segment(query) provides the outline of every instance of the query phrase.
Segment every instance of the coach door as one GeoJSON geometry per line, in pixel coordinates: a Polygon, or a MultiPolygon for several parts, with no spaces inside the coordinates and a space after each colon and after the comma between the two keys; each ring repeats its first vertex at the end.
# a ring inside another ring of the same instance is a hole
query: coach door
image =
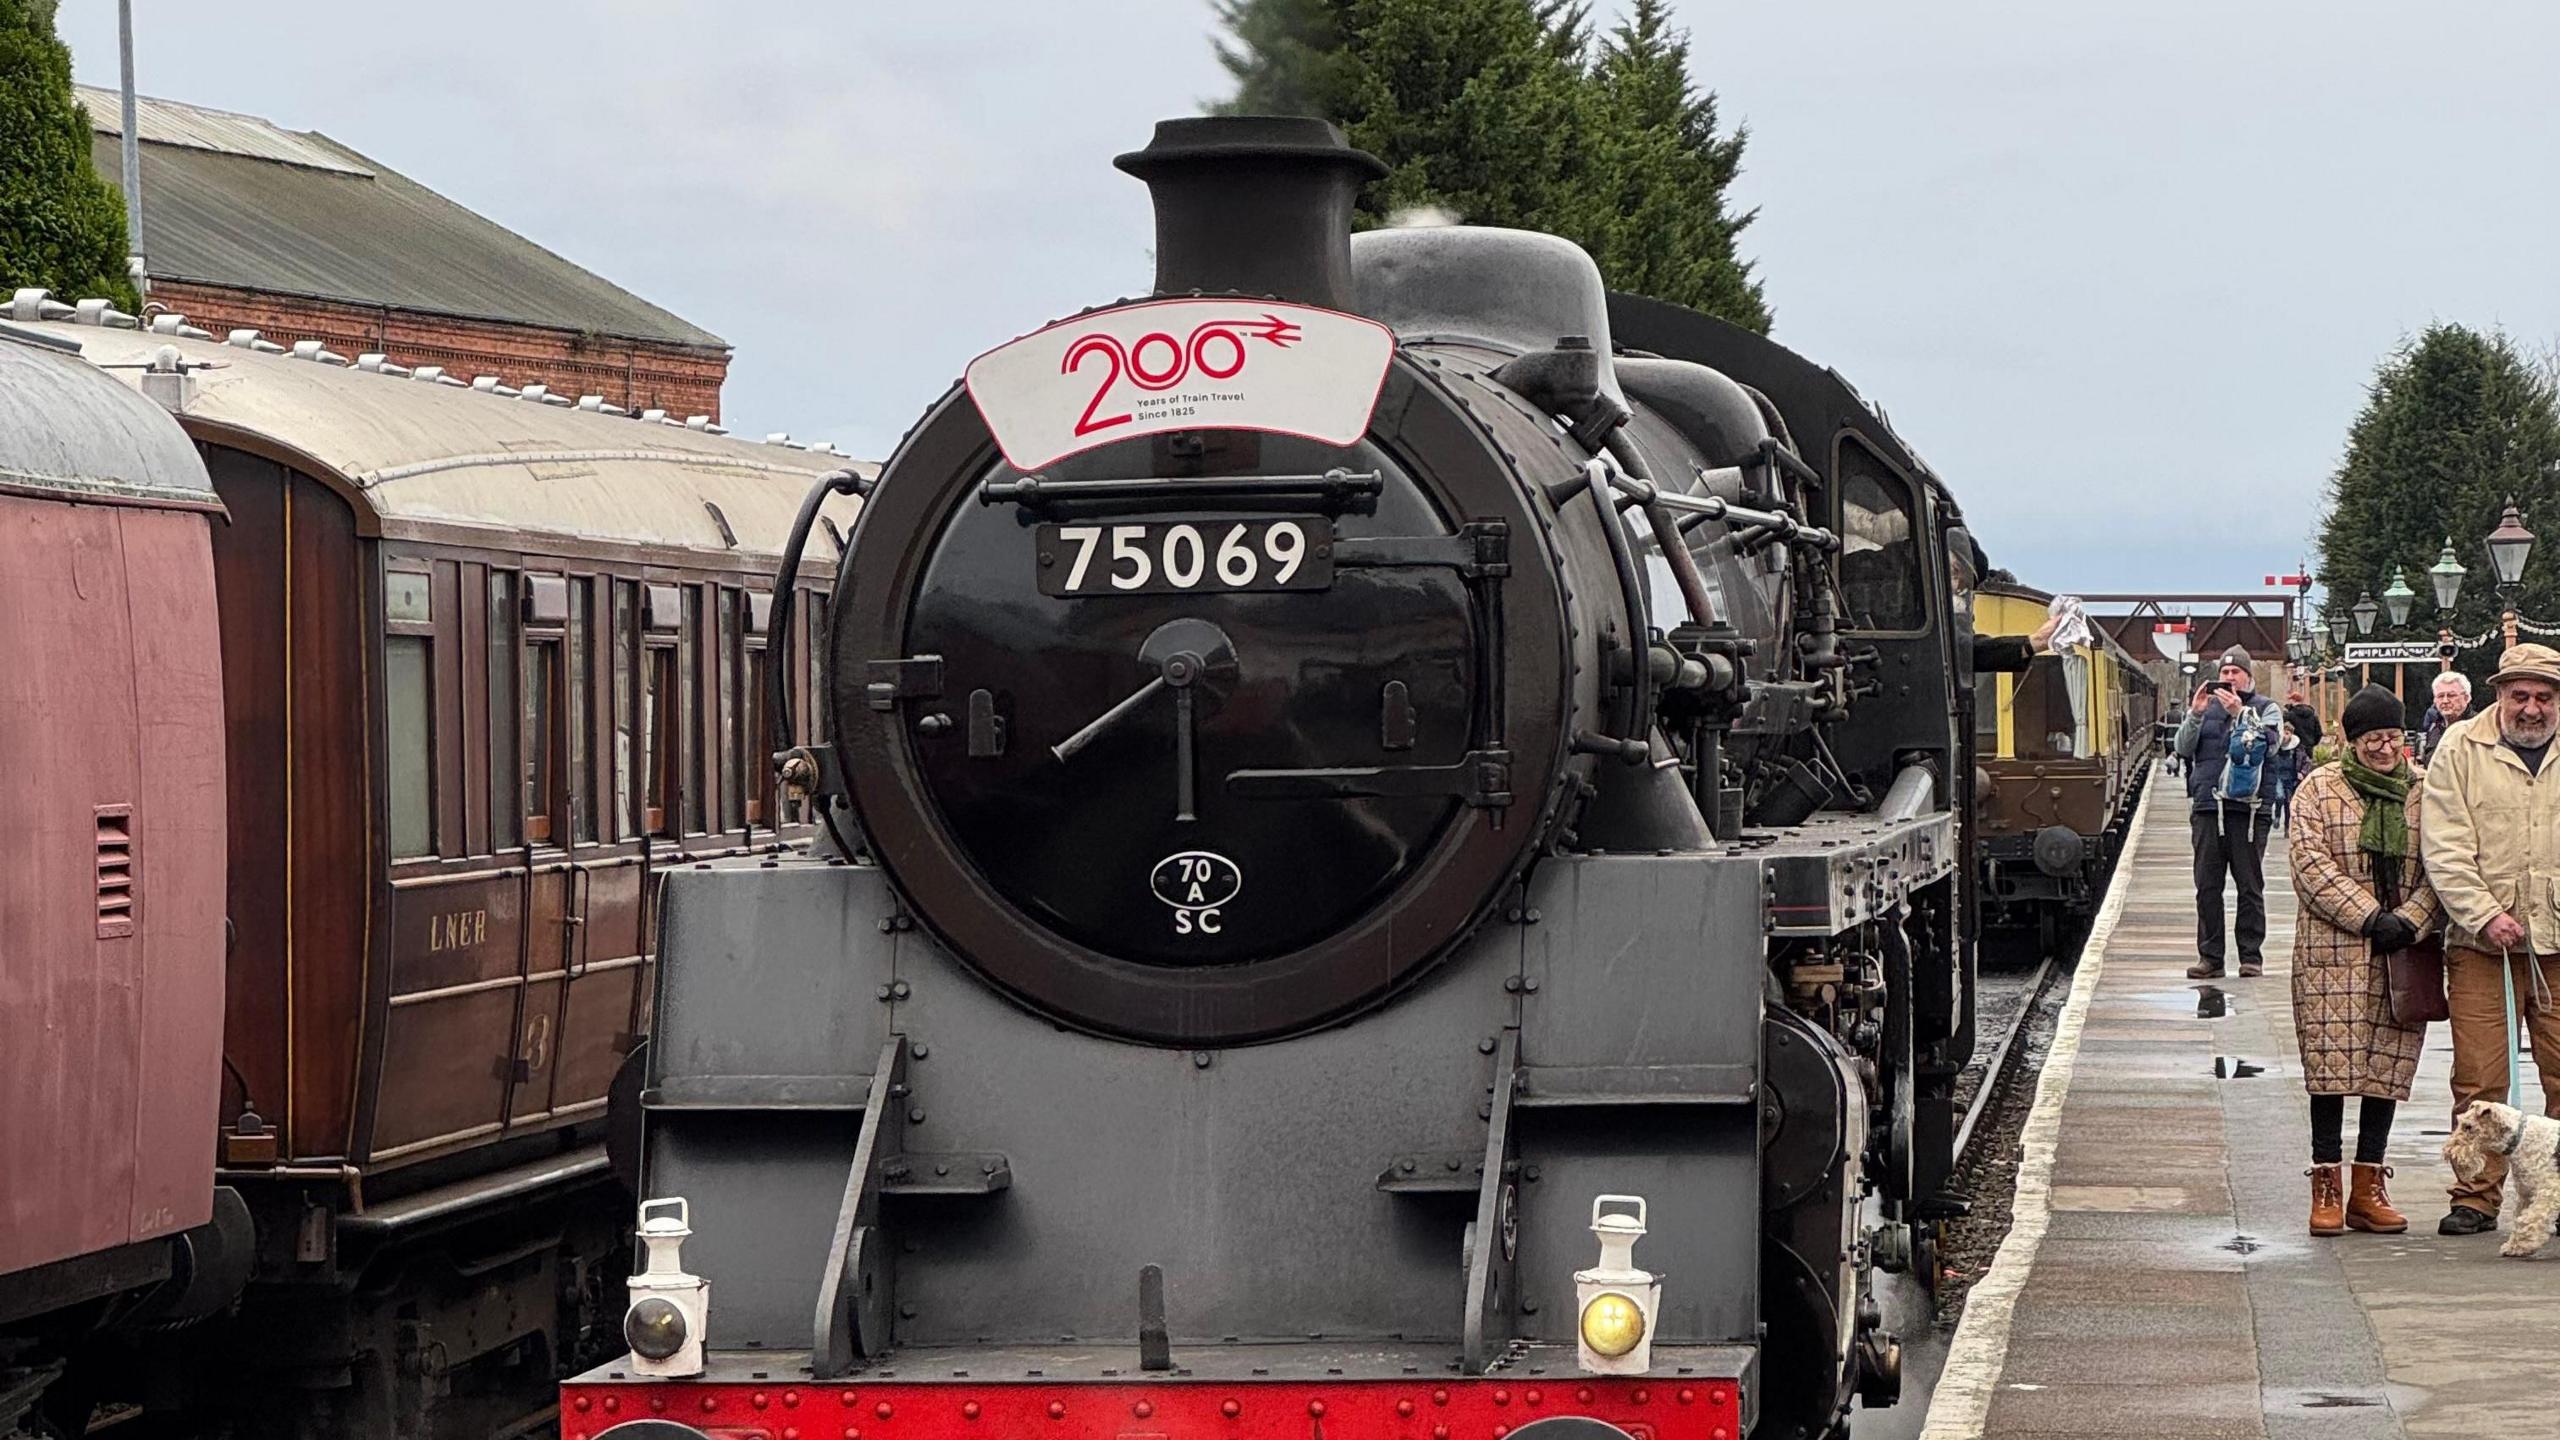
{"type": "Polygon", "coordinates": [[[614,1073],[633,1042],[637,985],[644,966],[643,900],[650,859],[642,825],[644,762],[641,639],[646,588],[636,581],[599,574],[565,576],[558,632],[528,632],[528,644],[551,647],[534,671],[557,671],[554,700],[558,763],[540,827],[549,841],[526,876],[527,956],[515,1070],[507,1121],[510,1128],[569,1123],[600,1114],[614,1073]]]}

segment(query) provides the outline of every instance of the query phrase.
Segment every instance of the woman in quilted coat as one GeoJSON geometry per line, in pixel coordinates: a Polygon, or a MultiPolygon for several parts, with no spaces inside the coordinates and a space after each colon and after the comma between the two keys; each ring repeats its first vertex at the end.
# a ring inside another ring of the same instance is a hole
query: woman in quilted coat
{"type": "Polygon", "coordinates": [[[2312,1116],[2311,1234],[2336,1235],[2348,1229],[2401,1233],[2408,1223],[2387,1197],[2385,1154],[2396,1103],[2409,1097],[2425,1027],[2396,1024],[2391,1014],[2384,956],[2408,946],[2440,921],[2441,907],[2425,876],[2418,846],[2419,794],[2402,746],[2403,709],[2397,696],[2370,685],[2347,702],[2342,719],[2349,750],[2340,760],[2317,767],[2293,799],[2288,833],[2291,871],[2299,905],[2292,973],[2294,1013],[2312,1116]],[[2344,1103],[2348,1095],[2360,1096],[2359,1130],[2351,1190],[2340,1175],[2344,1103]]]}

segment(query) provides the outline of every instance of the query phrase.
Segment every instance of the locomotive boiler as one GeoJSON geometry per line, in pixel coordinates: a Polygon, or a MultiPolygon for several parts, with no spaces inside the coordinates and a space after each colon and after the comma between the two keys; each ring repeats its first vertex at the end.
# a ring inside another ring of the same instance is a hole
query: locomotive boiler
{"type": "Polygon", "coordinates": [[[627,1356],[563,1386],[565,1433],[912,1435],[1497,1437],[1527,1425],[1691,1440],[1826,1435],[1897,1392],[1899,1353],[1871,1295],[1877,1269],[1931,1272],[1934,1225],[1962,1204],[1948,1189],[1952,1078],[1971,1046],[1969,586],[1981,560],[1945,490],[1843,380],[1772,343],[1679,308],[1609,292],[1588,256],[1557,236],[1473,227],[1350,230],[1355,193],[1382,168],[1319,120],[1170,120],[1120,165],[1154,193],[1155,294],[1090,310],[992,349],[927,410],[874,481],[834,479],[865,497],[835,583],[821,697],[829,728],[779,757],[825,804],[834,853],[667,874],[653,1033],[620,1093],[654,1259],[635,1286],[627,1356]]]}

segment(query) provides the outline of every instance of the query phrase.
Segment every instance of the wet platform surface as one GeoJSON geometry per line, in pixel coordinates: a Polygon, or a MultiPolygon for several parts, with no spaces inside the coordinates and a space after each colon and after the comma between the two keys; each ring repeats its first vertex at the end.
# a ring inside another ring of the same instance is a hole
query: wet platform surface
{"type": "Polygon", "coordinates": [[[2500,1258],[2498,1236],[2438,1237],[2450,1175],[2438,1152],[2449,1120],[2450,1034],[2432,1026],[2412,1100],[2401,1107],[2390,1155],[2394,1201],[2412,1220],[2407,1235],[2307,1235],[2309,1121],[2289,997],[2294,904],[2279,836],[2269,852],[2267,975],[2205,983],[2189,980],[2195,920],[2185,799],[2177,777],[2158,775],[2063,1014],[2025,1138],[2013,1229],[1990,1273],[1974,1290],[1928,1409],[1926,1439],[2142,1436],[2183,1440],[2522,1436],[2560,1433],[2560,1243],[2532,1262],[2500,1258]]]}

